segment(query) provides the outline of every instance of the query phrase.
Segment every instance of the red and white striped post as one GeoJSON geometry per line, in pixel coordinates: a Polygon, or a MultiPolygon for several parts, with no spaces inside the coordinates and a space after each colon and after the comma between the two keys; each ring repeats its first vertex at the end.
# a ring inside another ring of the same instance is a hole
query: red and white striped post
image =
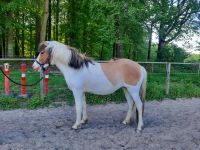
{"type": "Polygon", "coordinates": [[[45,76],[44,83],[44,90],[43,88],[44,95],[47,95],[48,91],[48,87],[49,73],[49,69],[47,69],[44,73],[44,78],[45,76]]]}
{"type": "Polygon", "coordinates": [[[21,92],[20,96],[26,96],[26,86],[22,86],[26,84],[26,65],[27,64],[23,63],[21,65],[21,85],[22,83],[21,88],[21,92]]]}
{"type": "Polygon", "coordinates": [[[5,78],[5,86],[4,84],[5,88],[5,95],[9,95],[10,89],[10,82],[8,78],[6,76],[10,77],[9,76],[10,73],[9,68],[9,64],[8,63],[4,63],[4,70],[6,75],[5,78]]]}

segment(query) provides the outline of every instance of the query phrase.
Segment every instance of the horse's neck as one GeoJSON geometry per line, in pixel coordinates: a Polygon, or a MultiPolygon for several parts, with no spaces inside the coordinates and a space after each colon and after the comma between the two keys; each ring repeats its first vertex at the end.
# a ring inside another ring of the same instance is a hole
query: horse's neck
{"type": "Polygon", "coordinates": [[[60,70],[67,80],[70,80],[72,78],[85,78],[86,76],[90,76],[94,75],[91,73],[96,71],[95,70],[94,67],[97,67],[98,69],[97,64],[96,62],[94,66],[94,64],[90,64],[90,62],[88,67],[85,66],[85,64],[82,68],[78,69],[75,69],[65,64],[59,63],[57,64],[56,65],[59,70],[60,70]]]}
{"type": "Polygon", "coordinates": [[[70,55],[71,55],[69,50],[67,50],[65,46],[61,45],[58,45],[54,51],[54,53],[52,61],[52,65],[56,65],[56,66],[63,74],[70,69],[67,68],[69,68],[68,63],[70,62],[67,60],[70,60],[70,55]]]}
{"type": "Polygon", "coordinates": [[[71,74],[72,70],[73,71],[68,65],[60,63],[59,63],[55,65],[57,66],[57,68],[61,71],[63,75],[67,74],[71,74]]]}

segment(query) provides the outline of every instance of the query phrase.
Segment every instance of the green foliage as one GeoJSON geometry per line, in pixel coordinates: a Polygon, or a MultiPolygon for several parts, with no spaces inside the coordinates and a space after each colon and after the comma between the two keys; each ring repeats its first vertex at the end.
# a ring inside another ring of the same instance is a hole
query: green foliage
{"type": "Polygon", "coordinates": [[[31,109],[34,109],[42,105],[42,101],[41,101],[39,96],[36,96],[34,97],[28,101],[27,107],[31,109]]]}
{"type": "Polygon", "coordinates": [[[183,61],[186,62],[195,63],[200,62],[200,54],[190,54],[189,57],[188,57],[183,61]]]}
{"type": "Polygon", "coordinates": [[[9,109],[13,109],[20,108],[20,104],[19,104],[17,99],[13,97],[6,97],[2,96],[4,97],[0,97],[0,109],[5,110],[9,109]]]}
{"type": "MultiPolygon", "coordinates": [[[[129,56],[134,59],[142,60],[146,52],[144,47],[145,43],[144,38],[143,23],[145,19],[143,4],[140,2],[134,1],[113,1],[103,0],[99,1],[85,0],[81,1],[67,0],[59,0],[59,9],[57,9],[57,1],[51,1],[51,19],[52,27],[47,27],[51,32],[51,40],[55,40],[56,38],[55,32],[56,20],[59,16],[58,31],[58,40],[65,43],[78,48],[83,52],[86,52],[91,58],[108,60],[112,58],[113,48],[113,44],[116,40],[115,17],[119,16],[119,25],[120,39],[123,44],[124,50],[124,58],[129,56]]],[[[35,47],[37,47],[38,29],[39,28],[38,23],[40,21],[43,3],[41,0],[36,2],[32,0],[13,0],[10,2],[0,2],[0,19],[2,20],[0,23],[0,34],[6,32],[5,28],[11,30],[15,34],[11,35],[15,38],[15,42],[11,43],[15,48],[15,52],[18,57],[30,57],[34,55],[35,47]],[[11,17],[8,17],[7,13],[9,13],[11,17]],[[25,52],[21,51],[24,49],[25,52]]],[[[0,43],[1,46],[4,43],[0,43]]]]}
{"type": "MultiPolygon", "coordinates": [[[[190,28],[190,22],[193,17],[193,15],[199,11],[200,10],[200,6],[198,1],[196,0],[180,1],[173,0],[169,1],[169,0],[156,1],[152,1],[150,0],[145,3],[150,16],[148,16],[146,26],[152,25],[151,26],[151,31],[156,29],[158,36],[158,43],[157,60],[160,61],[164,61],[170,58],[165,58],[166,55],[169,56],[169,51],[165,53],[166,49],[165,46],[175,39],[180,36],[184,33],[187,33],[190,28]]],[[[149,26],[148,29],[150,28],[149,26]]]]}
{"type": "Polygon", "coordinates": [[[200,84],[200,76],[197,75],[199,74],[172,74],[171,80],[172,79],[170,88],[170,92],[169,97],[174,98],[174,99],[180,97],[178,98],[183,97],[189,98],[192,97],[199,97],[200,95],[200,88],[199,90],[200,84]]]}
{"type": "MultiPolygon", "coordinates": [[[[191,0],[186,2],[184,0],[184,7],[177,8],[175,4],[170,5],[170,2],[175,2],[166,0],[162,1],[154,1],[150,0],[144,1],[134,1],[130,0],[126,1],[104,0],[50,0],[50,7],[51,15],[48,21],[47,32],[49,35],[45,36],[47,40],[52,40],[59,39],[57,40],[78,48],[83,52],[97,60],[103,59],[104,60],[110,60],[113,56],[113,45],[116,41],[122,43],[123,47],[123,53],[124,57],[140,61],[145,61],[147,54],[147,38],[149,35],[148,25],[153,24],[153,29],[158,31],[158,32],[166,41],[170,40],[177,33],[183,33],[183,30],[180,30],[183,26],[179,24],[184,17],[179,17],[180,14],[184,15],[186,13],[180,13],[186,9],[190,9],[193,14],[198,8],[195,0],[191,0]],[[57,26],[58,28],[58,34],[57,31],[57,26]]],[[[14,47],[16,57],[33,57],[37,48],[38,36],[40,29],[41,15],[44,1],[40,0],[37,1],[33,0],[14,0],[10,1],[1,1],[0,4],[0,56],[2,51],[5,51],[7,56],[8,44],[14,47]],[[9,31],[14,35],[6,34],[9,31]],[[8,41],[4,41],[7,39],[11,39],[8,41]]],[[[177,59],[171,58],[171,51],[166,51],[166,59],[169,60],[176,61],[177,59]]],[[[186,19],[191,18],[188,15],[186,19]]]]}
{"type": "Polygon", "coordinates": [[[157,99],[155,100],[160,100],[164,99],[165,95],[165,76],[162,74],[149,74],[148,79],[149,83],[148,81],[147,88],[147,95],[146,95],[148,100],[157,99]]]}
{"type": "Polygon", "coordinates": [[[176,46],[177,45],[168,44],[170,45],[165,46],[164,49],[164,57],[163,61],[174,62],[182,62],[186,59],[188,55],[185,51],[185,50],[181,48],[176,46]]]}

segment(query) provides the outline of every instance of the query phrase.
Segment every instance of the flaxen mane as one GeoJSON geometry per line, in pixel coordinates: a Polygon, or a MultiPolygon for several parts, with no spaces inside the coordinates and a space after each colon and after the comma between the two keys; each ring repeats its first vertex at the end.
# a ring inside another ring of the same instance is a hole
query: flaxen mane
{"type": "Polygon", "coordinates": [[[93,64],[92,60],[84,55],[78,52],[78,50],[72,47],[68,47],[71,52],[71,58],[68,64],[69,66],[75,69],[79,69],[83,67],[85,65],[87,68],[89,64],[89,63],[93,64]]]}
{"type": "Polygon", "coordinates": [[[40,52],[46,48],[48,46],[43,42],[39,44],[38,48],[38,52],[40,52]]]}

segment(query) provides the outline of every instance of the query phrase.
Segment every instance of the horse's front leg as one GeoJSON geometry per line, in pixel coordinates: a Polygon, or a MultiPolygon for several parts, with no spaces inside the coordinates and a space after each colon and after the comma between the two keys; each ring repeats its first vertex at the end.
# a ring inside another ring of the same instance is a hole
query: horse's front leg
{"type": "Polygon", "coordinates": [[[73,94],[75,99],[76,113],[76,120],[75,124],[71,127],[74,129],[77,129],[81,127],[81,117],[82,119],[81,115],[82,117],[83,105],[83,92],[78,90],[73,90],[73,94]]]}
{"type": "Polygon", "coordinates": [[[87,123],[88,119],[87,110],[87,106],[85,96],[85,94],[83,94],[83,114],[81,122],[83,124],[87,123]]]}

